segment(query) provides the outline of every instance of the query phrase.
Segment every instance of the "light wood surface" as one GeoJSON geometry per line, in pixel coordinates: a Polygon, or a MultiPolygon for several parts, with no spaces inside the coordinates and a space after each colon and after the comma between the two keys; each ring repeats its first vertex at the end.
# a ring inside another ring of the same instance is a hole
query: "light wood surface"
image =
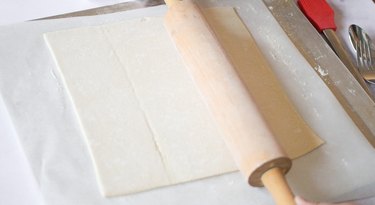
{"type": "Polygon", "coordinates": [[[265,187],[267,188],[278,205],[291,205],[295,204],[294,197],[294,196],[287,183],[287,182],[283,176],[283,175],[282,171],[278,168],[273,168],[266,172],[262,175],[262,181],[265,187]]]}
{"type": "Polygon", "coordinates": [[[180,1],[178,0],[164,0],[165,4],[169,7],[170,7],[176,3],[180,1]]]}
{"type": "MultiPolygon", "coordinates": [[[[214,33],[210,28],[200,10],[194,2],[188,0],[180,1],[171,1],[166,1],[169,8],[165,18],[165,23],[166,27],[189,71],[197,87],[216,121],[218,127],[223,134],[224,140],[240,170],[249,181],[250,185],[255,186],[262,186],[262,175],[268,171],[268,173],[266,179],[277,179],[274,184],[268,187],[271,193],[278,193],[283,196],[286,192],[282,189],[287,185],[282,173],[286,173],[291,166],[291,162],[286,155],[274,137],[259,111],[253,100],[216,37],[214,33]],[[277,171],[269,171],[274,169],[277,171]]],[[[283,200],[285,199],[277,197],[276,200],[283,200]]],[[[286,204],[283,202],[277,202],[277,204],[286,204]]]]}

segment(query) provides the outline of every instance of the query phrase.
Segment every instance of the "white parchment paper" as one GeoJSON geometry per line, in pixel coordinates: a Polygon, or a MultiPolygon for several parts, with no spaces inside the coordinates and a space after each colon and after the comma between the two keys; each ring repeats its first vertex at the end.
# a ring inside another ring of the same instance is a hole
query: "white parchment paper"
{"type": "MultiPolygon", "coordinates": [[[[82,26],[95,25],[136,17],[162,15],[166,8],[161,6],[153,8],[101,16],[25,23],[0,28],[0,91],[11,117],[17,133],[47,204],[142,204],[271,204],[271,199],[264,189],[250,188],[238,173],[230,174],[129,196],[106,199],[100,195],[87,149],[65,89],[62,85],[60,76],[56,74],[56,68],[41,34],[47,32],[82,26]]],[[[324,146],[304,157],[294,161],[294,165],[287,177],[296,193],[315,200],[342,200],[370,196],[375,193],[375,165],[374,150],[358,130],[323,83],[283,33],[261,1],[232,1],[228,3],[224,2],[203,2],[209,5],[234,5],[252,33],[281,80],[298,109],[309,124],[326,142],[324,146]]]]}

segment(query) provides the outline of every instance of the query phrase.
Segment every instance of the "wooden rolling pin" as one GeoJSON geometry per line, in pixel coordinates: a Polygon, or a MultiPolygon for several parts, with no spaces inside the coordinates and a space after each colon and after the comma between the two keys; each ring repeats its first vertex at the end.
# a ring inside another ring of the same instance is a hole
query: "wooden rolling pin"
{"type": "Polygon", "coordinates": [[[165,26],[174,42],[204,100],[207,104],[218,126],[223,134],[225,142],[235,161],[240,170],[248,180],[249,184],[253,186],[264,186],[269,190],[277,205],[290,205],[295,204],[293,195],[283,175],[291,168],[291,161],[286,155],[276,140],[260,113],[243,83],[234,68],[211,28],[210,28],[198,6],[192,0],[164,0],[169,8],[165,18],[165,26]]]}

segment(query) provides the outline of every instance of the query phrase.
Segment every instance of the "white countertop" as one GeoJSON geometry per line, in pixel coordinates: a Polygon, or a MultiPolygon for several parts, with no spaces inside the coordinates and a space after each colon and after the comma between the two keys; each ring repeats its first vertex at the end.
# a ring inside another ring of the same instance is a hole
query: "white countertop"
{"type": "MultiPolygon", "coordinates": [[[[0,99],[0,186],[0,204],[15,205],[20,205],[24,204],[33,205],[38,205],[43,203],[35,181],[34,180],[21,147],[19,143],[3,104],[2,100],[0,99]]],[[[2,25],[64,13],[106,5],[123,2],[119,0],[91,1],[80,0],[60,1],[56,0],[52,1],[42,0],[31,0],[26,2],[18,0],[4,1],[0,2],[0,12],[2,17],[0,20],[0,25],[2,25]]],[[[347,29],[350,24],[355,23],[360,25],[368,32],[371,37],[375,38],[375,27],[372,22],[375,16],[372,14],[375,8],[375,4],[370,0],[351,1],[331,0],[329,1],[336,11],[336,21],[338,25],[338,31],[343,39],[348,43],[347,29]]],[[[375,198],[362,201],[361,204],[375,204],[375,198]]]]}

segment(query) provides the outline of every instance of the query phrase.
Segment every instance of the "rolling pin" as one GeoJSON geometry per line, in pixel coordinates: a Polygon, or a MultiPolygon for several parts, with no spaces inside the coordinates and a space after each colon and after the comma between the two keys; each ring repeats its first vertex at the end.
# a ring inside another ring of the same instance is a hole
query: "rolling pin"
{"type": "Polygon", "coordinates": [[[293,195],[284,177],[291,166],[291,161],[282,149],[259,111],[253,100],[216,37],[199,8],[192,0],[165,0],[168,8],[165,18],[165,26],[188,70],[195,84],[208,107],[222,134],[225,142],[234,160],[242,174],[246,177],[250,185],[258,187],[265,186],[271,194],[277,205],[291,205],[295,204],[293,195]]]}

